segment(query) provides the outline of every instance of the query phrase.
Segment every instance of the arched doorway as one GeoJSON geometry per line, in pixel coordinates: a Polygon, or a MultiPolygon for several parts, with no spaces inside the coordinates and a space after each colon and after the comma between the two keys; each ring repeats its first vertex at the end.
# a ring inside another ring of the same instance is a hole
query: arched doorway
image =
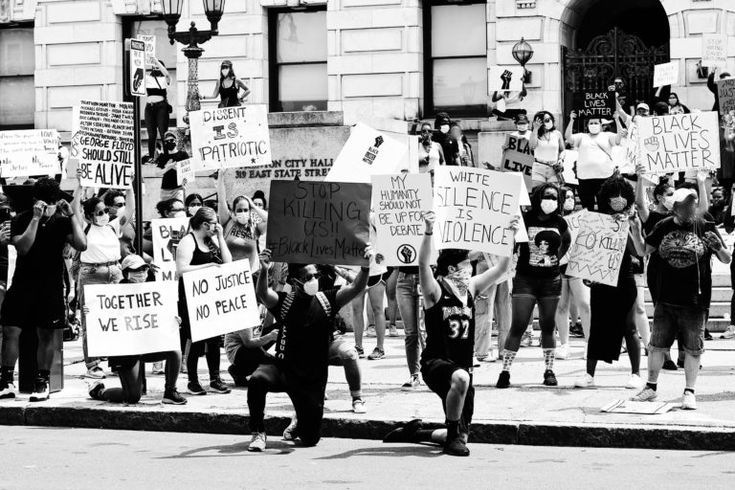
{"type": "Polygon", "coordinates": [[[602,90],[613,83],[616,77],[623,78],[624,92],[628,106],[640,100],[650,100],[655,91],[652,86],[654,64],[669,62],[669,23],[666,13],[659,0],[571,0],[562,17],[563,105],[566,117],[573,108],[573,94],[586,90],[602,90]]]}

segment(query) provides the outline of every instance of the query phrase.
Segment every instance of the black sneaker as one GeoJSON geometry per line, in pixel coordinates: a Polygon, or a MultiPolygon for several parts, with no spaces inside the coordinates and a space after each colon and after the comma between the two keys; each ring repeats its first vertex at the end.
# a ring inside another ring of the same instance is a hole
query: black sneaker
{"type": "Polygon", "coordinates": [[[248,381],[246,376],[243,376],[235,372],[234,365],[230,365],[228,368],[228,372],[233,379],[234,385],[237,387],[248,387],[248,381]]]}
{"type": "Polygon", "coordinates": [[[671,359],[667,359],[664,363],[662,367],[663,370],[673,371],[677,371],[678,369],[677,365],[671,359]]]}
{"type": "Polygon", "coordinates": [[[713,338],[711,334],[708,329],[705,328],[704,339],[707,340],[713,340],[713,338]]]}
{"type": "Polygon", "coordinates": [[[510,375],[509,371],[501,371],[496,384],[496,388],[503,389],[510,387],[510,375]]]}
{"type": "Polygon", "coordinates": [[[446,454],[456,456],[469,456],[470,452],[466,445],[459,435],[445,442],[443,451],[445,455],[446,454]]]}
{"type": "Polygon", "coordinates": [[[684,369],[684,361],[682,360],[677,360],[677,362],[676,364],[678,368],[684,369]]]}
{"type": "Polygon", "coordinates": [[[553,371],[551,370],[546,370],[544,373],[544,379],[543,384],[547,386],[557,386],[558,384],[557,380],[553,371]]]}
{"type": "Polygon", "coordinates": [[[187,393],[198,396],[206,395],[206,391],[203,388],[198,381],[190,381],[187,385],[187,393]]]}
{"type": "Polygon", "coordinates": [[[187,400],[179,394],[179,392],[175,389],[170,390],[165,390],[162,402],[163,404],[182,405],[186,404],[187,400]]]}
{"type": "Polygon", "coordinates": [[[16,396],[16,388],[14,383],[3,380],[0,380],[0,399],[14,399],[16,396]]]}
{"type": "Polygon", "coordinates": [[[364,349],[361,347],[359,347],[355,346],[355,349],[358,355],[358,358],[361,359],[365,358],[364,349]]]}
{"type": "Polygon", "coordinates": [[[104,383],[97,381],[90,385],[88,392],[90,398],[95,400],[104,401],[101,395],[105,388],[104,383]]]}
{"type": "Polygon", "coordinates": [[[578,338],[584,338],[584,332],[581,323],[576,323],[570,327],[569,333],[571,337],[578,338]]]}
{"type": "Polygon", "coordinates": [[[368,357],[368,360],[379,360],[385,358],[385,352],[382,350],[376,347],[373,351],[368,357]]]}
{"type": "Polygon", "coordinates": [[[413,438],[417,431],[421,429],[422,425],[421,419],[414,419],[404,424],[400,424],[400,426],[387,434],[382,441],[385,443],[408,443],[413,441],[413,438]]]}
{"type": "Polygon", "coordinates": [[[34,389],[29,399],[32,403],[33,402],[45,401],[49,399],[50,393],[49,382],[47,379],[38,377],[34,384],[34,389]]]}
{"type": "Polygon", "coordinates": [[[227,394],[231,392],[231,389],[223,382],[221,378],[218,378],[210,381],[210,391],[220,394],[227,394]]]}

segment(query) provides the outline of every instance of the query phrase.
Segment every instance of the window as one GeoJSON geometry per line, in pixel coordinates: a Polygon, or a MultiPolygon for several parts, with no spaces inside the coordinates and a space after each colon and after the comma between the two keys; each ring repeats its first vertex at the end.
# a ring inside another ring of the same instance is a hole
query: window
{"type": "Polygon", "coordinates": [[[425,99],[425,115],[432,115],[437,112],[445,111],[455,116],[485,115],[487,111],[488,90],[487,85],[487,33],[485,2],[479,3],[466,2],[449,4],[443,1],[433,1],[431,7],[424,7],[425,99]]]}
{"type": "Polygon", "coordinates": [[[328,91],[327,86],[327,34],[325,9],[312,9],[302,10],[272,10],[269,14],[270,110],[274,112],[291,111],[327,110],[328,91]]]}
{"type": "Polygon", "coordinates": [[[33,31],[33,26],[0,28],[0,129],[30,129],[34,128],[35,103],[34,73],[35,67],[35,51],[33,31]]]}

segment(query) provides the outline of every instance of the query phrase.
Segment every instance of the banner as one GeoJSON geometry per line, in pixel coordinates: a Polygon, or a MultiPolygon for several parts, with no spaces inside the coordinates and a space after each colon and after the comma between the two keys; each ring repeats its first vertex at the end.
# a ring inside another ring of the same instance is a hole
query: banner
{"type": "Polygon", "coordinates": [[[138,355],[157,352],[176,351],[181,350],[178,318],[178,292],[176,283],[165,284],[148,282],[124,284],[86,285],[84,291],[86,307],[90,310],[86,317],[86,327],[89,355],[94,357],[138,355]]]}
{"type": "Polygon", "coordinates": [[[702,41],[702,66],[713,68],[718,67],[723,68],[727,66],[727,38],[721,35],[715,34],[703,34],[702,41]]]}
{"type": "Polygon", "coordinates": [[[363,258],[364,249],[369,240],[370,220],[371,185],[354,183],[285,181],[277,180],[271,182],[269,216],[267,224],[267,247],[272,253],[272,258],[275,262],[368,266],[368,261],[363,258]]]}
{"type": "Polygon", "coordinates": [[[723,116],[735,111],[735,78],[728,78],[717,81],[719,100],[719,114],[723,116]]]}
{"type": "Polygon", "coordinates": [[[49,130],[22,130],[0,131],[0,178],[27,177],[41,175],[51,176],[61,173],[61,165],[59,161],[59,133],[54,129],[49,130]]]}
{"type": "Polygon", "coordinates": [[[577,237],[574,241],[569,253],[569,260],[566,274],[572,277],[576,277],[611,286],[617,286],[618,278],[624,251],[627,244],[629,226],[628,221],[617,221],[613,216],[594,212],[585,212],[579,216],[579,225],[577,237]]]}
{"type": "Polygon", "coordinates": [[[438,249],[456,248],[489,253],[501,256],[511,256],[514,234],[509,226],[511,219],[518,213],[522,178],[517,172],[500,172],[467,167],[441,166],[435,170],[434,208],[436,213],[436,224],[434,233],[438,249]]]}
{"type": "Polygon", "coordinates": [[[103,187],[119,189],[126,189],[132,186],[134,175],[134,133],[133,104],[124,102],[83,101],[73,109],[72,122],[72,140],[71,157],[77,159],[81,173],[81,185],[91,187],[103,187]]]}
{"type": "Polygon", "coordinates": [[[616,110],[616,103],[615,90],[593,91],[585,91],[574,95],[574,107],[580,119],[601,118],[612,119],[613,114],[616,110]]]}
{"type": "Polygon", "coordinates": [[[506,137],[505,149],[502,158],[502,168],[506,171],[520,172],[522,174],[526,189],[533,189],[532,170],[534,162],[534,155],[530,148],[528,139],[515,137],[509,134],[506,137]]]}
{"type": "Polygon", "coordinates": [[[190,183],[194,183],[195,179],[195,171],[193,165],[192,159],[187,159],[176,162],[177,182],[179,186],[186,186],[190,183]]]}
{"type": "Polygon", "coordinates": [[[176,251],[180,240],[186,235],[189,224],[189,217],[183,218],[169,218],[155,219],[151,220],[151,226],[153,249],[153,263],[159,268],[156,272],[156,281],[172,281],[176,280],[176,251]]]}
{"type": "Polygon", "coordinates": [[[656,88],[668,85],[677,85],[679,80],[679,61],[671,61],[671,62],[660,64],[654,66],[654,74],[653,87],[656,88]]]}
{"type": "Polygon", "coordinates": [[[244,259],[183,274],[183,281],[191,331],[192,341],[196,342],[246,328],[252,328],[260,325],[260,315],[248,259],[244,259]]]}
{"type": "Polygon", "coordinates": [[[491,66],[488,70],[488,89],[490,94],[496,91],[522,91],[523,85],[524,68],[519,66],[491,66]]]}
{"type": "Polygon", "coordinates": [[[400,164],[408,148],[392,138],[381,133],[362,123],[357,123],[352,129],[350,136],[337,157],[325,180],[329,182],[349,182],[370,184],[372,175],[389,174],[398,172],[400,164]]]}
{"type": "Polygon", "coordinates": [[[683,114],[637,118],[637,122],[641,144],[640,154],[646,173],[657,174],[696,169],[716,169],[720,167],[719,131],[718,112],[701,112],[694,114],[683,114]]]}
{"type": "Polygon", "coordinates": [[[190,113],[191,141],[193,154],[198,170],[240,167],[271,166],[271,148],[266,106],[261,103],[236,107],[198,110],[190,113]]]}
{"type": "Polygon", "coordinates": [[[433,206],[431,177],[428,173],[418,174],[403,173],[390,175],[372,175],[372,204],[375,215],[374,222],[377,237],[375,247],[385,258],[383,265],[390,266],[418,266],[418,252],[422,243],[425,226],[422,212],[431,210],[433,206]]]}

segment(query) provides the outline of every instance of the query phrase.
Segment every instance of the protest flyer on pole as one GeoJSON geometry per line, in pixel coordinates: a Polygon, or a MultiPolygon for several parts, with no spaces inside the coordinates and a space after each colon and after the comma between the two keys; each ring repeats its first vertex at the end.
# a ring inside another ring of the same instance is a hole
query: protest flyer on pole
{"type": "Polygon", "coordinates": [[[383,266],[418,266],[418,252],[422,243],[425,226],[422,212],[433,209],[431,177],[428,173],[416,174],[400,173],[402,174],[372,175],[372,204],[377,238],[375,246],[378,253],[382,254],[384,258],[383,266]]]}
{"type": "Polygon", "coordinates": [[[266,106],[261,103],[236,107],[206,109],[190,112],[191,144],[196,170],[216,170],[220,168],[253,167],[258,166],[271,166],[271,148],[266,106]]]}
{"type": "Polygon", "coordinates": [[[407,146],[362,123],[357,123],[352,129],[350,136],[337,157],[325,180],[329,182],[348,182],[370,184],[372,175],[397,173],[405,154],[408,150],[407,146]]]}
{"type": "Polygon", "coordinates": [[[613,114],[616,110],[616,94],[613,86],[613,90],[589,91],[585,91],[575,94],[573,102],[575,110],[581,119],[598,118],[607,118],[612,119],[613,114]]]}
{"type": "Polygon", "coordinates": [[[655,174],[692,170],[712,170],[720,167],[719,131],[718,112],[701,112],[699,113],[646,117],[637,119],[640,142],[640,157],[646,173],[655,174]]]}
{"type": "Polygon", "coordinates": [[[51,176],[61,173],[61,168],[59,160],[59,133],[54,129],[42,130],[18,130],[0,131],[0,178],[29,177],[27,176],[46,175],[51,176]]]}
{"type": "Polygon", "coordinates": [[[525,72],[524,68],[516,65],[512,66],[491,66],[488,70],[488,89],[490,94],[496,91],[500,92],[505,91],[515,91],[519,92],[523,90],[523,79],[525,72]]]}
{"type": "Polygon", "coordinates": [[[176,280],[176,253],[179,242],[186,235],[189,225],[189,217],[182,218],[169,218],[155,219],[151,220],[151,226],[153,249],[153,263],[159,268],[155,273],[156,281],[172,281],[176,280]]]}
{"type": "Polygon", "coordinates": [[[723,68],[727,66],[727,37],[717,34],[703,34],[702,39],[702,58],[701,60],[702,66],[713,68],[719,67],[723,68]]]}
{"type": "Polygon", "coordinates": [[[728,115],[735,110],[735,78],[727,78],[717,81],[719,104],[719,113],[723,116],[728,115]]]}
{"type": "Polygon", "coordinates": [[[260,325],[260,315],[248,259],[244,259],[185,273],[183,277],[183,281],[192,340],[194,342],[218,336],[246,328],[252,328],[260,325]]]}
{"type": "Polygon", "coordinates": [[[532,170],[534,162],[534,156],[529,144],[529,140],[525,138],[521,138],[508,134],[506,136],[505,149],[502,156],[502,169],[505,171],[519,172],[522,174],[526,189],[533,188],[532,174],[532,170]]]}
{"type": "Polygon", "coordinates": [[[193,183],[195,179],[195,170],[193,164],[192,159],[187,159],[176,162],[177,182],[179,186],[186,186],[190,183],[193,183]]]}
{"type": "Polygon", "coordinates": [[[363,257],[365,248],[369,240],[370,224],[371,185],[358,183],[290,181],[276,180],[271,183],[266,248],[270,249],[274,262],[366,266],[370,262],[363,257]]]}
{"type": "Polygon", "coordinates": [[[679,81],[679,61],[671,61],[671,62],[660,64],[654,66],[654,74],[653,87],[656,88],[668,85],[677,85],[679,81]]]}
{"type": "Polygon", "coordinates": [[[84,290],[85,304],[89,311],[86,315],[86,327],[89,355],[93,357],[138,355],[158,352],[177,351],[181,349],[178,317],[178,289],[176,283],[166,283],[144,282],[146,283],[86,285],[84,290]]]}
{"type": "Polygon", "coordinates": [[[510,226],[510,222],[519,210],[520,193],[522,176],[515,172],[500,172],[469,167],[441,166],[435,170],[434,206],[436,217],[434,234],[438,249],[455,248],[488,253],[500,256],[511,256],[514,239],[514,233],[510,226]]]}
{"type": "Polygon", "coordinates": [[[616,286],[625,249],[627,244],[629,225],[627,220],[619,221],[612,216],[594,212],[585,212],[578,217],[578,233],[569,252],[569,259],[566,274],[572,277],[576,277],[611,286],[616,286]]]}
{"type": "Polygon", "coordinates": [[[132,186],[134,175],[134,129],[133,104],[125,102],[111,102],[82,100],[79,105],[74,107],[72,117],[72,142],[71,157],[77,159],[81,178],[81,185],[87,187],[102,187],[118,189],[126,189],[132,186]]]}

